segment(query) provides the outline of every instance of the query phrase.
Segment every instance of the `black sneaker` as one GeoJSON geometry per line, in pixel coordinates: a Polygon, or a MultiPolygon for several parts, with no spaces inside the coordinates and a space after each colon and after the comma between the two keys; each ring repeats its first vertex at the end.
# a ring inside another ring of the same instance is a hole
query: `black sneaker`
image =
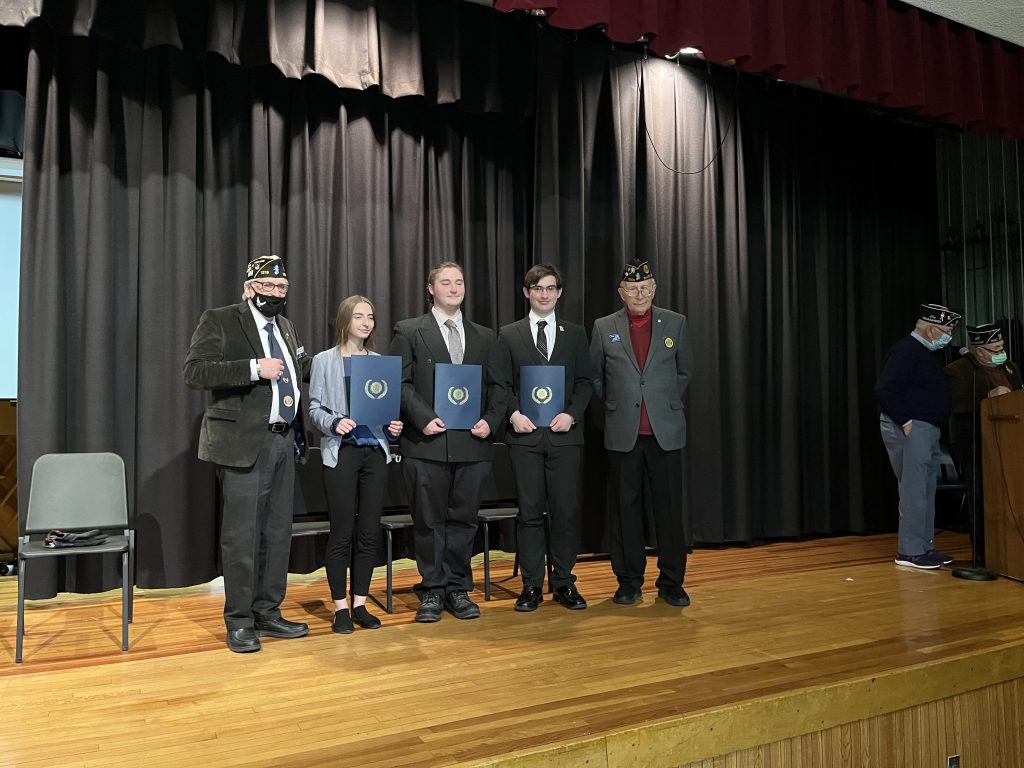
{"type": "Polygon", "coordinates": [[[898,552],[895,561],[896,565],[907,566],[922,569],[936,569],[940,568],[945,564],[942,558],[929,553],[909,556],[898,552]]]}
{"type": "Polygon", "coordinates": [[[954,558],[941,552],[936,549],[932,549],[925,553],[934,558],[940,559],[944,565],[948,565],[954,562],[954,558]]]}
{"type": "Polygon", "coordinates": [[[445,608],[458,619],[471,619],[480,617],[480,608],[470,599],[465,591],[456,591],[447,595],[445,601],[445,608]]]}
{"type": "Polygon", "coordinates": [[[375,616],[369,613],[365,605],[361,605],[352,609],[351,615],[354,622],[364,629],[377,629],[381,627],[381,621],[375,616]]]}
{"type": "Polygon", "coordinates": [[[669,604],[674,606],[681,607],[689,606],[691,602],[690,598],[681,585],[674,586],[660,587],[658,592],[659,597],[669,604]]]}
{"type": "Polygon", "coordinates": [[[424,596],[416,613],[416,621],[422,623],[430,623],[439,621],[442,617],[442,597],[436,593],[430,593],[424,596]]]}
{"type": "Polygon", "coordinates": [[[612,599],[616,604],[625,605],[631,605],[642,599],[642,594],[640,589],[623,586],[620,586],[616,591],[612,599]]]}
{"type": "Polygon", "coordinates": [[[348,609],[338,609],[335,613],[332,625],[332,632],[340,634],[350,634],[354,632],[354,626],[348,609]]]}

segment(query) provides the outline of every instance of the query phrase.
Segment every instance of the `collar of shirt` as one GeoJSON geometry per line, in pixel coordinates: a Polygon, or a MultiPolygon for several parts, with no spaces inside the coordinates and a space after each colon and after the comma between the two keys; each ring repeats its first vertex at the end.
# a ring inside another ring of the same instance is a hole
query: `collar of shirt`
{"type": "Polygon", "coordinates": [[[246,303],[248,303],[250,310],[259,331],[265,332],[266,323],[271,322],[276,328],[276,318],[268,318],[258,311],[254,305],[251,299],[246,303]]]}
{"type": "Polygon", "coordinates": [[[632,314],[627,311],[630,327],[642,327],[650,324],[653,314],[653,307],[651,307],[643,314],[638,316],[632,314]]]}
{"type": "Polygon", "coordinates": [[[543,320],[547,322],[546,330],[554,327],[556,323],[555,313],[553,312],[546,317],[542,317],[538,315],[532,310],[529,313],[529,320],[535,331],[539,321],[543,320]]]}
{"type": "Polygon", "coordinates": [[[445,323],[450,319],[454,321],[461,335],[463,324],[463,317],[461,311],[453,317],[449,317],[435,307],[431,307],[431,312],[441,331],[447,341],[447,330],[445,323]]]}

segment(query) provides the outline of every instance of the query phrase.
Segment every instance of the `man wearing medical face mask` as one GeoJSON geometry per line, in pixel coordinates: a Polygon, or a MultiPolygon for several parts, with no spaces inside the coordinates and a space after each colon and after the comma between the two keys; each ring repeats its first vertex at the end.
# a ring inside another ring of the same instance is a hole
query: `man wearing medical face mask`
{"type": "Polygon", "coordinates": [[[283,619],[279,607],[285,595],[292,526],[295,463],[305,459],[300,384],[308,378],[310,362],[290,321],[281,314],[289,289],[284,263],[277,255],[259,256],[247,265],[241,303],[208,310],[202,314],[182,370],[186,385],[207,391],[206,406],[199,438],[198,458],[215,464],[222,497],[220,540],[222,573],[224,577],[226,642],[229,649],[240,654],[261,650],[260,637],[295,638],[307,635],[308,625],[283,619]]]}
{"type": "Polygon", "coordinates": [[[935,492],[939,467],[939,435],[951,412],[951,389],[937,352],[948,345],[961,315],[942,305],[923,304],[914,331],[892,345],[884,360],[874,389],[880,405],[880,432],[899,485],[899,542],[895,562],[899,565],[923,569],[935,569],[952,562],[952,558],[934,549],[935,492]]]}
{"type": "Polygon", "coordinates": [[[968,498],[972,514],[976,516],[976,547],[980,561],[984,560],[984,541],[983,484],[981,480],[981,402],[986,398],[1003,395],[1023,387],[1019,366],[1008,360],[1001,327],[990,323],[967,328],[968,349],[962,351],[962,356],[945,368],[952,390],[952,415],[950,419],[950,449],[968,489],[968,498]]]}

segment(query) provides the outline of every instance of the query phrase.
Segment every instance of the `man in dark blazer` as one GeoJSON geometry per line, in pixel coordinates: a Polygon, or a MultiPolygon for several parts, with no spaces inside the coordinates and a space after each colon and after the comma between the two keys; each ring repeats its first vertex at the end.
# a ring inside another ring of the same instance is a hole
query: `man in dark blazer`
{"type": "Polygon", "coordinates": [[[625,308],[595,321],[591,342],[595,395],[604,401],[604,428],[612,493],[609,534],[613,570],[620,584],[612,600],[628,606],[640,599],[646,566],[642,503],[645,485],[650,489],[658,546],[658,595],[672,606],[687,606],[691,601],[683,587],[687,556],[682,506],[681,451],[687,441],[683,397],[691,378],[693,359],[685,315],[652,306],[656,283],[649,262],[635,261],[624,268],[618,292],[625,308]]]}
{"type": "Polygon", "coordinates": [[[575,586],[576,578],[573,572],[579,549],[579,466],[584,439],[582,419],[592,392],[592,377],[587,338],[583,327],[555,316],[555,309],[562,292],[562,276],[555,266],[539,263],[525,274],[523,293],[531,306],[528,316],[500,329],[492,378],[502,386],[508,403],[509,425],[506,436],[516,482],[519,508],[517,543],[524,588],[515,605],[517,611],[536,611],[543,599],[545,546],[544,513],[548,513],[550,526],[551,584],[555,600],[570,609],[584,609],[588,605],[575,586]],[[522,366],[557,365],[564,369],[564,408],[549,423],[535,424],[521,412],[520,370],[522,366]]]}
{"type": "Polygon", "coordinates": [[[439,621],[444,608],[461,620],[479,617],[479,608],[467,595],[474,588],[471,561],[483,484],[490,472],[493,453],[492,436],[503,420],[504,402],[500,390],[489,381],[488,371],[495,339],[494,331],[463,319],[461,307],[466,293],[462,268],[455,262],[442,262],[429,273],[427,289],[432,302],[431,310],[422,316],[397,322],[390,352],[403,360],[402,417],[407,426],[401,439],[402,471],[409,489],[410,509],[414,522],[414,548],[421,581],[414,587],[421,600],[416,616],[418,623],[439,621]],[[478,364],[482,369],[481,417],[470,430],[447,429],[434,408],[435,363],[478,364]]]}
{"type": "Polygon", "coordinates": [[[952,390],[952,413],[949,420],[950,450],[968,490],[967,497],[974,520],[975,548],[982,564],[985,558],[983,487],[981,472],[981,404],[984,399],[1003,395],[1024,387],[1019,366],[1008,359],[1001,327],[991,323],[966,327],[968,347],[959,358],[944,368],[952,390]]]}
{"type": "Polygon", "coordinates": [[[291,638],[307,635],[307,625],[283,619],[279,610],[286,591],[292,524],[295,463],[305,455],[299,382],[308,377],[310,363],[291,323],[281,314],[289,287],[283,261],[277,256],[260,256],[248,264],[241,303],[204,311],[192,339],[183,372],[186,385],[207,391],[207,401],[199,439],[198,458],[215,464],[222,494],[221,552],[228,648],[239,653],[260,651],[260,636],[291,638]]]}

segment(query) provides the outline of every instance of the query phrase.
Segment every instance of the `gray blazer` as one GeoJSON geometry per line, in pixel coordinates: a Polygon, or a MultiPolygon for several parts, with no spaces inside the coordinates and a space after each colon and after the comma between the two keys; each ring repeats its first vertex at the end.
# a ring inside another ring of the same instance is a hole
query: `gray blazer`
{"type": "Polygon", "coordinates": [[[630,451],[635,445],[639,428],[641,398],[646,404],[648,415],[659,446],[665,451],[682,449],[686,443],[686,425],[683,397],[691,377],[693,357],[685,315],[654,306],[652,320],[652,338],[644,370],[640,371],[630,338],[628,318],[624,309],[595,321],[590,347],[594,379],[594,395],[604,401],[604,442],[607,450],[622,452],[630,451]]]}
{"type": "MultiPolygon", "coordinates": [[[[343,355],[335,347],[319,352],[313,359],[308,402],[310,420],[321,433],[320,449],[324,466],[335,468],[343,438],[330,430],[335,418],[348,416],[345,406],[347,399],[345,384],[343,355]]],[[[388,463],[392,460],[389,442],[382,425],[372,425],[370,429],[385,454],[388,463]]]]}

